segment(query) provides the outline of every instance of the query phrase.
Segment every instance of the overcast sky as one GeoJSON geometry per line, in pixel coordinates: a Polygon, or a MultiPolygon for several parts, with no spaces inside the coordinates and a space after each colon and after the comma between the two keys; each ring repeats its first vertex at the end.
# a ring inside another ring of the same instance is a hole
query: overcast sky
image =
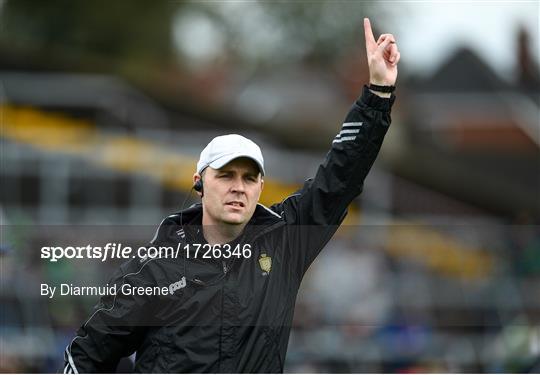
{"type": "Polygon", "coordinates": [[[486,2],[477,1],[455,2],[430,1],[428,2],[395,2],[387,3],[388,6],[403,6],[407,9],[403,17],[395,17],[399,20],[399,44],[402,51],[402,62],[409,70],[419,73],[431,71],[460,45],[472,46],[495,70],[504,75],[511,74],[515,62],[516,34],[520,25],[524,25],[530,34],[532,51],[537,62],[539,54],[539,32],[540,14],[538,1],[486,2]]]}

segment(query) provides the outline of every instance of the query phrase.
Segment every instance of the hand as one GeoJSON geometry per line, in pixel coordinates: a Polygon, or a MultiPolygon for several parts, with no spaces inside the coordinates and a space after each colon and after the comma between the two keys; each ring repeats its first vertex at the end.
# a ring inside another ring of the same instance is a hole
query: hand
{"type": "Polygon", "coordinates": [[[370,83],[387,86],[390,85],[395,85],[397,77],[397,64],[400,58],[400,54],[396,45],[394,36],[391,34],[383,34],[375,41],[370,22],[368,18],[364,18],[364,26],[366,50],[367,55],[370,79],[370,83]]]}

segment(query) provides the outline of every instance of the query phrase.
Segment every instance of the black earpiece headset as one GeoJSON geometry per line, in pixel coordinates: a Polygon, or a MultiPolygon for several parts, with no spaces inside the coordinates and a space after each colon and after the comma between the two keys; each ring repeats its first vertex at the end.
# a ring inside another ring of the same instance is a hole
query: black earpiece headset
{"type": "Polygon", "coordinates": [[[193,187],[194,190],[201,193],[201,198],[204,193],[203,183],[202,178],[198,180],[197,180],[193,187]]]}
{"type": "Polygon", "coordinates": [[[192,190],[196,191],[201,193],[201,199],[204,193],[203,190],[204,190],[203,185],[202,176],[200,179],[196,181],[189,193],[184,199],[180,213],[180,226],[184,225],[183,224],[182,220],[183,212],[184,211],[186,202],[188,198],[191,194],[192,190]]]}

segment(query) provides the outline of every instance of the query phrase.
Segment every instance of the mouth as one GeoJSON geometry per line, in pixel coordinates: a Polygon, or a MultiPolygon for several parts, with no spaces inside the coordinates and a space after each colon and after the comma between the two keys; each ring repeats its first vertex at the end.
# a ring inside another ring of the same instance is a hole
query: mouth
{"type": "Polygon", "coordinates": [[[229,201],[231,202],[227,202],[226,205],[227,206],[235,208],[244,208],[245,206],[246,205],[242,202],[238,201],[229,201]]]}

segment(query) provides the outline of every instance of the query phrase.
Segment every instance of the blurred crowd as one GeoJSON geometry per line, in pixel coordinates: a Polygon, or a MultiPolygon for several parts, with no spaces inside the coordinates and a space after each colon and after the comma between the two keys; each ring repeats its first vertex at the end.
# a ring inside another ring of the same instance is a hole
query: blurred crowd
{"type": "MultiPolygon", "coordinates": [[[[0,372],[58,372],[63,362],[63,351],[98,302],[96,297],[47,298],[39,294],[39,283],[105,284],[121,261],[67,260],[51,263],[40,258],[40,246],[117,242],[136,247],[149,241],[162,218],[197,201],[190,189],[198,153],[212,137],[227,133],[242,133],[260,143],[268,170],[261,203],[269,205],[286,197],[315,172],[351,103],[358,96],[367,76],[357,20],[368,14],[375,25],[399,25],[400,6],[385,7],[374,2],[300,1],[277,6],[269,2],[175,2],[167,1],[93,2],[0,0],[0,194],[0,372]]],[[[533,31],[512,22],[475,18],[487,28],[500,27],[516,41],[508,54],[513,60],[513,73],[502,76],[467,43],[448,51],[441,63],[422,76],[412,71],[404,50],[391,129],[362,193],[350,208],[344,225],[315,261],[305,277],[298,297],[285,367],[286,372],[336,373],[359,372],[540,372],[540,127],[540,77],[533,31]]],[[[130,372],[134,356],[123,360],[117,372],[130,372]]]]}

